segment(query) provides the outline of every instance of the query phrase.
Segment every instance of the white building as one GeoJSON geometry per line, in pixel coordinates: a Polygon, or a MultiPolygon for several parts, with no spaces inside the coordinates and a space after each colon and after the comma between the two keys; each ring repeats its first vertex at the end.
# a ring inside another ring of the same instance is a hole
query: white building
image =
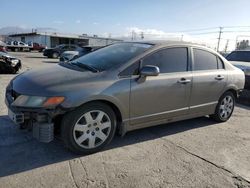
{"type": "Polygon", "coordinates": [[[8,39],[11,40],[21,41],[25,43],[32,42],[34,42],[45,45],[49,48],[54,47],[60,44],[78,44],[83,45],[98,46],[102,46],[122,41],[118,39],[108,38],[99,37],[95,35],[93,36],[89,36],[85,34],[81,35],[70,34],[66,34],[51,32],[32,32],[30,33],[25,33],[15,34],[9,35],[8,39]]]}

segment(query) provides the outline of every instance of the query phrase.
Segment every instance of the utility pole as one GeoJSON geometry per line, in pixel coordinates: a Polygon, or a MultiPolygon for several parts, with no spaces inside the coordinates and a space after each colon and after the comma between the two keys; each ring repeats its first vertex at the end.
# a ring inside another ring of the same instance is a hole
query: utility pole
{"type": "Polygon", "coordinates": [[[142,41],[144,38],[144,34],[145,33],[141,32],[141,37],[142,41]]]}
{"type": "Polygon", "coordinates": [[[184,35],[182,33],[181,37],[181,41],[183,41],[183,39],[184,35]]]}
{"type": "Polygon", "coordinates": [[[228,46],[229,42],[229,39],[227,39],[225,47],[225,50],[224,50],[226,54],[228,46]]]}
{"type": "Polygon", "coordinates": [[[223,29],[223,27],[219,27],[220,31],[219,29],[219,35],[217,47],[217,52],[219,52],[220,43],[222,31],[223,29]]]}

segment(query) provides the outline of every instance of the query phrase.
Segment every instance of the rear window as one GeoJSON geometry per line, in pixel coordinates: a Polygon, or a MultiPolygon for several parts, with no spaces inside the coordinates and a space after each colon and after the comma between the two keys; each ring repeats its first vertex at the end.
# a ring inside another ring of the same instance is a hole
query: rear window
{"type": "Polygon", "coordinates": [[[227,60],[232,61],[239,61],[250,62],[250,51],[235,51],[231,53],[226,57],[227,60]]]}

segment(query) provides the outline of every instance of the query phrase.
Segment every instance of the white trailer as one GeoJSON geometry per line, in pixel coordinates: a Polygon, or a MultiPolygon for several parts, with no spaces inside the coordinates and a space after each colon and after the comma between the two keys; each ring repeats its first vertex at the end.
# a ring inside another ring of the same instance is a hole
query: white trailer
{"type": "Polygon", "coordinates": [[[23,51],[31,51],[33,47],[31,46],[29,46],[29,45],[19,41],[9,41],[11,42],[7,42],[6,48],[8,49],[6,50],[16,51],[14,52],[23,51]]]}

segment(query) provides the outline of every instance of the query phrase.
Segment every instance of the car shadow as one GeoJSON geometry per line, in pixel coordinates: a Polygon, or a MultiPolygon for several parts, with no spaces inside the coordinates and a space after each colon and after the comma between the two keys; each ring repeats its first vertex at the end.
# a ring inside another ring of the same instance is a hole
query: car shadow
{"type": "Polygon", "coordinates": [[[59,63],[59,59],[58,61],[54,60],[56,61],[46,60],[41,61],[44,63],[48,63],[52,64],[57,63],[55,64],[59,63]]]}
{"type": "Polygon", "coordinates": [[[40,57],[34,56],[25,56],[25,58],[38,59],[43,59],[47,57],[44,56],[38,56],[40,57]]]}
{"type": "MultiPolygon", "coordinates": [[[[60,139],[56,139],[52,142],[48,144],[42,143],[39,142],[32,137],[32,133],[25,130],[20,130],[18,126],[16,126],[9,120],[8,116],[0,116],[0,177],[2,177],[26,171],[41,167],[47,165],[64,161],[80,157],[80,156],[73,153],[64,148],[62,141],[60,139]]],[[[176,134],[193,129],[201,128],[207,126],[215,124],[215,122],[206,117],[202,117],[200,118],[162,125],[157,126],[138,130],[127,133],[124,137],[116,136],[110,144],[104,149],[105,151],[150,140],[158,139],[163,137],[176,134]]]]}

